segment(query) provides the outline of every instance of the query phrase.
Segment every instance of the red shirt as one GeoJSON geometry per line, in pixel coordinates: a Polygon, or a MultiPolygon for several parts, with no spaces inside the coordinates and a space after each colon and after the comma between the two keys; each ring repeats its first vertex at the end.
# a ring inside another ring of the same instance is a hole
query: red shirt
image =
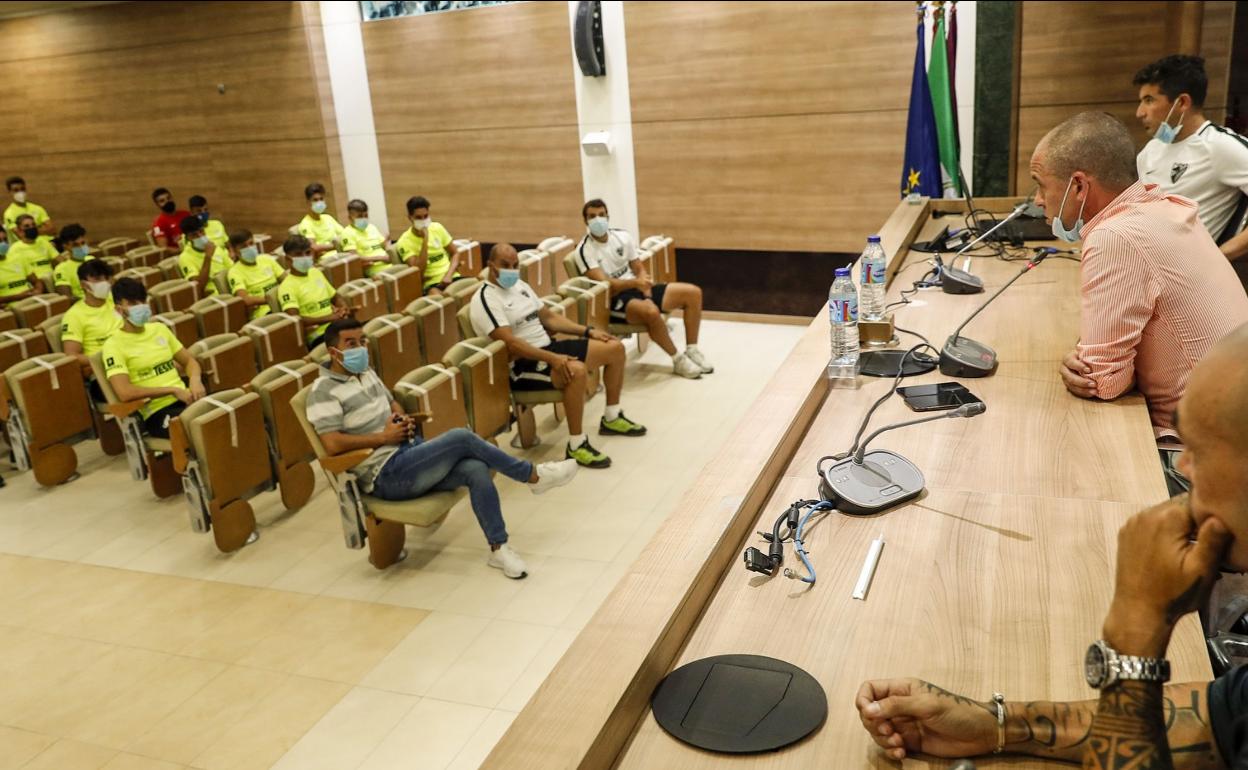
{"type": "Polygon", "coordinates": [[[181,234],[180,224],[182,220],[190,215],[189,211],[179,210],[171,214],[166,214],[162,211],[153,222],[152,231],[155,237],[166,236],[168,247],[178,247],[181,234]]]}

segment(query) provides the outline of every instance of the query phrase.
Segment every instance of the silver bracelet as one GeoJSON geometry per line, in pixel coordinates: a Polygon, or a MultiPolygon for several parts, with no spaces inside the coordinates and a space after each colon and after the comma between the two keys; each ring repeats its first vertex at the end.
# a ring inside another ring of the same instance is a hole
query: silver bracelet
{"type": "Polygon", "coordinates": [[[1005,747],[1005,728],[1006,714],[1005,699],[1003,694],[999,692],[994,692],[992,698],[996,710],[997,724],[997,747],[994,749],[993,754],[999,754],[1003,752],[1005,747]]]}

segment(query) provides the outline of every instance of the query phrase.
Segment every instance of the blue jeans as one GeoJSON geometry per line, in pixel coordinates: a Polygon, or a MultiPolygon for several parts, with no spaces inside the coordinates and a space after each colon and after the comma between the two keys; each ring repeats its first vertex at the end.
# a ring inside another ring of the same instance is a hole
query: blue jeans
{"type": "Polygon", "coordinates": [[[373,485],[371,496],[393,501],[412,499],[433,491],[448,491],[467,486],[473,510],[490,545],[500,545],[508,541],[498,494],[488,471],[495,470],[518,482],[527,483],[533,471],[532,463],[511,456],[466,429],[457,428],[431,440],[405,444],[385,462],[373,485]]]}

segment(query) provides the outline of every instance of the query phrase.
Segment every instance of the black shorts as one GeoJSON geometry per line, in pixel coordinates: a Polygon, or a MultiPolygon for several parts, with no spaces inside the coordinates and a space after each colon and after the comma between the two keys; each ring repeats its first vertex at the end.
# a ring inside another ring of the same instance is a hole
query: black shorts
{"type": "MultiPolygon", "coordinates": [[[[627,305],[630,301],[647,299],[639,289],[629,289],[612,295],[610,303],[610,320],[617,323],[627,323],[626,312],[627,305]]],[[[658,308],[662,311],[664,295],[668,284],[653,284],[651,291],[651,299],[658,308]]]]}
{"type": "Polygon", "coordinates": [[[88,381],[88,392],[91,399],[95,402],[101,404],[106,404],[107,400],[103,392],[99,383],[96,379],[93,378],[88,381]]]}
{"type": "MultiPolygon", "coordinates": [[[[529,391],[554,389],[549,366],[546,362],[532,359],[519,359],[511,363],[511,390],[516,391],[529,391]]],[[[586,362],[589,340],[584,338],[555,341],[543,349],[562,355],[570,356],[582,362],[586,362]]]]}
{"type": "Polygon", "coordinates": [[[169,423],[184,411],[187,405],[178,401],[150,414],[144,421],[145,432],[150,436],[160,438],[169,438],[169,423]]]}

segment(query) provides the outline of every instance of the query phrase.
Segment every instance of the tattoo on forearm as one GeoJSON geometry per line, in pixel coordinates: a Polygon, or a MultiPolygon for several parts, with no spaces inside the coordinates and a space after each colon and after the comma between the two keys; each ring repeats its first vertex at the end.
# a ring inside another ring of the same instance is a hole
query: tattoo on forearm
{"type": "Polygon", "coordinates": [[[1084,752],[1083,763],[1084,770],[1173,770],[1173,764],[1166,734],[1165,710],[1162,685],[1154,682],[1122,681],[1104,689],[1099,700],[1089,739],[1084,752]]]}

